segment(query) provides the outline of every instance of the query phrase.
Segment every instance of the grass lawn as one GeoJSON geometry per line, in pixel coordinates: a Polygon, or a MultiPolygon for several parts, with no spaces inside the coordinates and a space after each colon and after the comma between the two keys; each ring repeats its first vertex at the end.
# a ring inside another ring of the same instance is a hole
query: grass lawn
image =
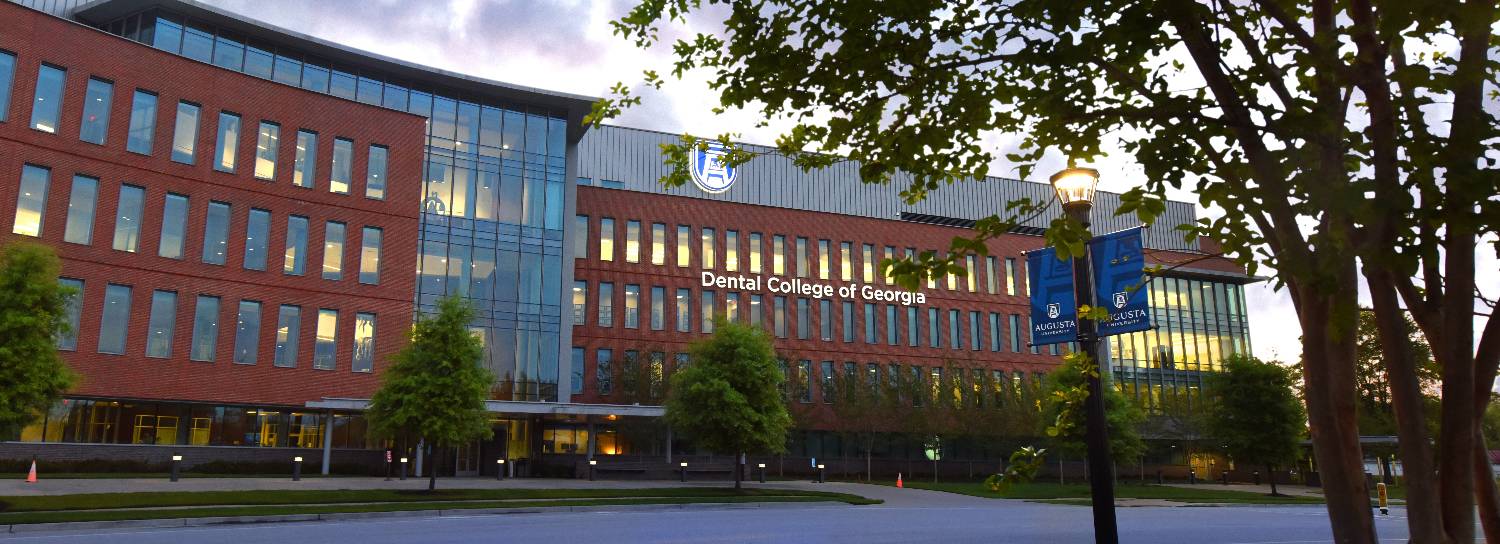
{"type": "Polygon", "coordinates": [[[663,488],[659,489],[470,489],[440,490],[433,493],[403,490],[280,490],[205,492],[160,492],[0,497],[0,524],[8,524],[257,515],[268,515],[456,509],[658,504],[836,501],[851,504],[875,504],[879,501],[842,493],[788,490],[713,488],[663,488]]]}
{"type": "MultiPolygon", "coordinates": [[[[1272,497],[1267,494],[1219,489],[1206,485],[1196,488],[1184,488],[1168,486],[1129,484],[1115,486],[1116,498],[1160,499],[1180,502],[1195,503],[1293,504],[1318,504],[1323,502],[1320,498],[1302,497],[1272,497]]],[[[905,484],[909,487],[941,491],[983,497],[1033,500],[1072,499],[1089,499],[1090,487],[1082,484],[1072,485],[1038,482],[1014,486],[1002,493],[990,491],[982,483],[946,482],[933,483],[912,481],[905,484]]]]}

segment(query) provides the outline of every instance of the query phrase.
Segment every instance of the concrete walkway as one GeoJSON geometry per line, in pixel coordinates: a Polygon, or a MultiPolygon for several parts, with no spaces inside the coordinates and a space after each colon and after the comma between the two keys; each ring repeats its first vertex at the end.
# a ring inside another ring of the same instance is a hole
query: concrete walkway
{"type": "MultiPolygon", "coordinates": [[[[1162,485],[1187,489],[1214,489],[1266,494],[1270,494],[1271,490],[1269,484],[1261,485],[1234,483],[1227,485],[1206,482],[1197,484],[1171,483],[1162,485]]],[[[1321,488],[1296,485],[1287,485],[1277,484],[1277,492],[1282,494],[1300,497],[1322,498],[1323,494],[1321,488]]]]}

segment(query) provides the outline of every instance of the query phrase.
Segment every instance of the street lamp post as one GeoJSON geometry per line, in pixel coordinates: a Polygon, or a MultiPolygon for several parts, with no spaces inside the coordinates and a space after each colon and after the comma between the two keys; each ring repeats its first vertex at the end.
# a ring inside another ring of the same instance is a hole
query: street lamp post
{"type": "MultiPolygon", "coordinates": [[[[1102,380],[1103,367],[1099,364],[1097,322],[1079,317],[1077,321],[1077,342],[1081,351],[1096,367],[1096,371],[1086,377],[1088,395],[1085,402],[1086,422],[1086,441],[1092,500],[1093,517],[1096,542],[1113,544],[1119,541],[1117,524],[1114,509],[1114,489],[1113,470],[1107,432],[1102,380]]],[[[1067,217],[1087,228],[1090,224],[1092,201],[1098,179],[1098,171],[1090,168],[1068,168],[1053,175],[1050,179],[1067,217]]],[[[1074,288],[1077,305],[1095,306],[1090,257],[1086,243],[1084,254],[1074,257],[1074,288]]]]}

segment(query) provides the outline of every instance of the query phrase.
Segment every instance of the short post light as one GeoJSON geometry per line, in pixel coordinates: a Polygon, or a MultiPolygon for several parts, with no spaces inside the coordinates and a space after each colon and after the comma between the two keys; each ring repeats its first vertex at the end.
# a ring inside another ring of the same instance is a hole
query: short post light
{"type": "Polygon", "coordinates": [[[759,483],[765,483],[766,481],[765,477],[766,467],[765,463],[758,463],[757,467],[759,472],[759,483]]]}
{"type": "Polygon", "coordinates": [[[399,480],[405,480],[407,475],[407,469],[408,457],[401,457],[399,460],[400,467],[399,465],[399,480]]]}
{"type": "Polygon", "coordinates": [[[506,468],[506,461],[503,457],[497,460],[497,481],[504,479],[506,468]]]}
{"type": "Polygon", "coordinates": [[[169,476],[171,482],[175,482],[179,481],[180,465],[183,458],[182,455],[174,453],[171,457],[170,475],[169,476]]]}
{"type": "Polygon", "coordinates": [[[825,474],[825,464],[817,464],[818,474],[818,483],[826,483],[825,474]]]}
{"type": "Polygon", "coordinates": [[[588,481],[595,481],[595,469],[597,465],[597,460],[591,459],[588,462],[588,481]]]}
{"type": "MultiPolygon", "coordinates": [[[[1090,478],[1093,517],[1096,543],[1118,543],[1118,528],[1114,510],[1114,486],[1113,469],[1108,440],[1100,370],[1089,374],[1086,385],[1088,394],[1085,402],[1087,455],[1090,478]]],[[[1049,179],[1067,217],[1087,229],[1090,224],[1090,214],[1100,172],[1091,168],[1069,167],[1055,174],[1049,179]]],[[[1090,256],[1085,248],[1083,255],[1074,257],[1073,282],[1077,306],[1095,306],[1090,256]]],[[[1094,320],[1077,319],[1077,342],[1083,354],[1095,365],[1099,365],[1097,324],[1094,320]]]]}
{"type": "Polygon", "coordinates": [[[680,481],[686,483],[686,474],[688,463],[685,461],[680,462],[680,481]]]}
{"type": "Polygon", "coordinates": [[[293,468],[292,481],[300,481],[302,472],[303,457],[299,456],[295,456],[293,460],[293,468]]]}

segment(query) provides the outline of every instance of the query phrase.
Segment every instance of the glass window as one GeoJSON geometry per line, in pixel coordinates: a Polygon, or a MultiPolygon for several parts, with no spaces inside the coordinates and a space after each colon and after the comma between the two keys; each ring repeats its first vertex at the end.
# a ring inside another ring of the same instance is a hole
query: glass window
{"type": "Polygon", "coordinates": [[[576,395],[581,394],[583,390],[584,371],[585,361],[585,348],[575,346],[572,348],[570,370],[570,393],[576,395]]]}
{"type": "Polygon", "coordinates": [[[1001,351],[1000,313],[991,312],[989,315],[990,350],[996,352],[1001,351]]]}
{"type": "Polygon", "coordinates": [[[611,366],[612,362],[612,350],[608,349],[598,349],[596,355],[596,370],[595,374],[596,386],[598,394],[602,396],[609,396],[612,392],[612,381],[613,375],[611,366]]]}
{"type": "Polygon", "coordinates": [[[15,218],[12,233],[35,237],[39,237],[41,233],[49,184],[50,169],[27,164],[23,166],[17,201],[15,218]]]}
{"type": "Polygon", "coordinates": [[[613,283],[609,282],[599,282],[598,305],[598,327],[613,327],[613,283]]]}
{"type": "Polygon", "coordinates": [[[260,302],[242,300],[239,304],[236,327],[233,362],[243,364],[254,364],[257,358],[260,321],[260,302]]]}
{"type": "Polygon", "coordinates": [[[614,261],[614,256],[613,250],[614,246],[614,237],[615,233],[614,222],[612,218],[605,217],[600,219],[599,250],[599,257],[601,261],[614,261]]]}
{"type": "Polygon", "coordinates": [[[679,332],[690,332],[691,328],[691,289],[681,288],[676,291],[676,309],[677,323],[676,330],[679,332]]]}
{"type": "Polygon", "coordinates": [[[840,247],[840,279],[844,281],[852,281],[852,244],[849,242],[841,242],[840,247]]]}
{"type": "Polygon", "coordinates": [[[7,121],[11,93],[12,93],[16,59],[15,55],[6,52],[0,51],[0,122],[7,121]]]}
{"type": "Polygon", "coordinates": [[[863,315],[864,319],[864,341],[868,344],[873,344],[877,343],[876,305],[873,303],[865,303],[863,315]]]}
{"type": "Polygon", "coordinates": [[[1010,351],[1018,354],[1021,350],[1021,337],[1022,332],[1020,328],[1019,314],[1009,314],[1009,321],[1010,345],[1010,351]]]}
{"type": "Polygon", "coordinates": [[[67,296],[65,311],[65,320],[68,326],[66,331],[58,334],[58,349],[71,351],[77,349],[77,340],[81,317],[82,301],[84,293],[84,281],[67,278],[60,278],[59,282],[63,287],[72,290],[67,296]]]}
{"type": "Polygon", "coordinates": [[[977,311],[969,311],[969,318],[970,349],[977,351],[981,350],[982,341],[980,323],[981,313],[977,311]]]}
{"type": "Polygon", "coordinates": [[[308,218],[294,215],[288,217],[284,251],[284,262],[283,273],[289,275],[303,275],[306,258],[305,257],[308,233],[308,218]]]}
{"type": "Polygon", "coordinates": [[[274,59],[274,74],[273,79],[278,82],[294,86],[298,86],[301,78],[302,63],[295,59],[277,54],[274,59]]]}
{"type": "Polygon", "coordinates": [[[799,401],[803,403],[810,403],[812,400],[812,391],[814,379],[810,360],[799,360],[798,365],[799,380],[798,389],[799,401]]]}
{"type": "Polygon", "coordinates": [[[763,300],[763,296],[759,294],[750,294],[750,323],[758,327],[763,325],[763,315],[764,309],[763,300]]]}
{"type": "Polygon", "coordinates": [[[356,97],[357,80],[354,75],[341,71],[333,70],[329,86],[329,93],[335,96],[352,100],[356,97]]]}
{"type": "Polygon", "coordinates": [[[727,230],[725,242],[725,267],[727,271],[733,272],[739,270],[738,231],[734,230],[727,230]]]}
{"type": "Polygon", "coordinates": [[[886,304],[886,336],[887,344],[893,346],[899,344],[899,331],[900,331],[898,310],[896,306],[892,304],[886,304]]]}
{"type": "Polygon", "coordinates": [[[146,341],[146,357],[166,358],[171,356],[171,348],[175,323],[177,294],[171,291],[155,290],[153,294],[148,326],[148,333],[146,341]]]}
{"type": "MultiPolygon", "coordinates": [[[[893,284],[893,277],[890,273],[891,269],[886,267],[881,266],[881,274],[883,283],[888,284],[893,284]]],[[[896,248],[892,246],[885,246],[883,257],[886,259],[893,259],[897,258],[896,248]]],[[[876,266],[880,266],[879,262],[876,266]]]]}
{"type": "Polygon", "coordinates": [[[714,329],[713,320],[716,315],[715,304],[716,293],[711,290],[704,290],[701,295],[701,331],[705,333],[712,333],[714,329]]]}
{"type": "Polygon", "coordinates": [[[664,305],[665,301],[665,287],[661,286],[654,286],[651,291],[650,310],[650,326],[652,330],[664,330],[665,309],[664,305]]]}
{"type": "Polygon", "coordinates": [[[295,367],[300,333],[300,307],[292,305],[281,305],[279,309],[275,344],[273,365],[279,367],[295,367]]]}
{"type": "Polygon", "coordinates": [[[626,284],[624,293],[625,299],[625,304],[624,327],[629,328],[639,328],[638,318],[639,304],[639,286],[634,284],[626,284]]]}
{"type": "MultiPolygon", "coordinates": [[[[367,167],[366,197],[374,199],[384,199],[385,195],[387,170],[387,160],[388,150],[385,146],[375,145],[370,145],[368,150],[367,167]]],[[[480,218],[485,218],[483,213],[480,218]]],[[[486,203],[490,199],[485,199],[486,203]]]]}
{"type": "Polygon", "coordinates": [[[786,315],[786,298],[782,296],[777,296],[773,298],[773,327],[774,335],[778,338],[785,338],[787,333],[786,315]]]}
{"type": "Polygon", "coordinates": [[[724,313],[728,322],[739,322],[740,300],[740,293],[736,292],[726,292],[724,313]]]}
{"type": "Polygon", "coordinates": [[[809,338],[810,334],[810,299],[800,296],[797,300],[797,337],[804,340],[809,338]]]}
{"type": "Polygon", "coordinates": [[[376,316],[371,313],[356,313],[355,330],[351,371],[367,373],[373,371],[376,325],[376,316]]]}
{"type": "Polygon", "coordinates": [[[194,164],[194,156],[198,130],[200,107],[187,102],[180,102],[177,107],[171,160],[185,164],[194,164]]]}
{"type": "Polygon", "coordinates": [[[57,129],[61,110],[62,97],[66,71],[60,68],[44,64],[40,66],[35,90],[30,128],[50,133],[55,133],[57,129]]]}
{"type": "Polygon", "coordinates": [[[686,267],[690,266],[690,227],[680,224],[677,228],[677,233],[676,262],[678,267],[686,267]]]}
{"type": "Polygon", "coordinates": [[[908,334],[908,346],[915,347],[920,344],[920,326],[921,322],[918,318],[918,309],[915,307],[906,307],[906,315],[908,334]]]}
{"type": "Polygon", "coordinates": [[[831,313],[831,301],[826,299],[821,299],[819,302],[819,321],[820,325],[821,339],[825,341],[832,341],[833,337],[833,319],[831,313]]]}
{"type": "Polygon", "coordinates": [[[772,252],[772,273],[775,275],[785,275],[785,235],[773,235],[772,252]]]}
{"type": "Polygon", "coordinates": [[[243,71],[250,75],[264,79],[271,79],[273,72],[273,55],[266,51],[252,46],[247,46],[245,55],[243,71]]]}
{"type": "Polygon", "coordinates": [[[125,350],[131,301],[131,287],[123,285],[109,284],[106,289],[104,302],[101,314],[101,324],[98,336],[98,352],[106,354],[124,354],[125,350]]]}
{"type": "Polygon", "coordinates": [[[253,208],[249,213],[247,221],[245,249],[243,260],[244,269],[264,271],[266,268],[268,249],[270,212],[253,208]]]}
{"type": "Polygon", "coordinates": [[[352,181],[353,141],[343,138],[336,138],[334,142],[330,182],[330,192],[342,194],[348,194],[350,185],[352,181]]]}
{"type": "Polygon", "coordinates": [[[818,240],[818,278],[824,280],[830,279],[830,248],[831,244],[830,240],[818,240]]]}
{"type": "Polygon", "coordinates": [[[144,188],[128,185],[122,185],[119,194],[113,242],[113,249],[130,252],[136,252],[138,247],[141,224],[144,195],[144,188]]]}
{"type": "Polygon", "coordinates": [[[374,285],[379,284],[382,229],[375,227],[364,227],[362,231],[359,283],[374,285]]]}
{"type": "Polygon", "coordinates": [[[641,222],[637,220],[628,220],[625,244],[625,260],[629,263],[638,263],[640,260],[640,248],[641,222]]]}
{"type": "Polygon", "coordinates": [[[1016,287],[1017,283],[1016,272],[1016,262],[1015,258],[1006,257],[1005,262],[1005,273],[1006,281],[1005,294],[1014,296],[1017,292],[1016,287]]]}
{"type": "Polygon", "coordinates": [[[807,277],[808,267],[809,263],[808,256],[808,239],[804,237],[799,237],[795,239],[796,261],[796,277],[807,277]]]}
{"type": "Polygon", "coordinates": [[[940,324],[940,310],[937,308],[928,308],[928,331],[929,347],[941,347],[941,338],[942,336],[940,324]]]}
{"type": "Polygon", "coordinates": [[[189,26],[185,28],[181,52],[183,56],[204,62],[211,62],[213,45],[213,33],[189,26]]]}
{"type": "Polygon", "coordinates": [[[213,362],[215,357],[218,329],[219,297],[200,295],[196,301],[192,345],[190,359],[196,361],[213,362]]]}
{"type": "MultiPolygon", "coordinates": [[[[820,365],[820,395],[824,403],[833,403],[835,394],[834,387],[834,372],[833,361],[822,361],[820,365]]],[[[853,373],[852,369],[845,373],[852,377],[853,373]]],[[[846,363],[851,366],[855,363],[846,363]]]]}
{"type": "Polygon", "coordinates": [[[75,175],[69,197],[68,212],[64,236],[66,242],[88,245],[91,243],[94,218],[97,201],[98,180],[87,176],[75,175]]]}
{"type": "Polygon", "coordinates": [[[651,264],[656,265],[665,265],[665,248],[666,244],[665,237],[665,224],[659,223],[653,223],[651,237],[651,264]]]}
{"type": "Polygon", "coordinates": [[[274,179],[276,172],[277,160],[279,149],[279,125],[268,121],[261,121],[258,129],[255,171],[254,174],[256,178],[269,180],[274,179]]]}
{"type": "Polygon", "coordinates": [[[986,259],[985,275],[986,283],[986,292],[992,294],[998,294],[997,287],[998,287],[996,271],[997,265],[997,257],[989,255],[986,259]]]}
{"type": "Polygon", "coordinates": [[[100,79],[90,78],[87,84],[82,114],[79,137],[81,141],[102,145],[106,142],[111,108],[113,84],[100,79]]]}
{"type": "Polygon", "coordinates": [[[158,256],[167,258],[180,259],[184,256],[184,246],[185,232],[189,203],[188,197],[169,193],[164,199],[162,225],[160,233],[160,241],[158,247],[158,256]]]}
{"type": "Polygon", "coordinates": [[[228,231],[230,219],[230,204],[210,202],[206,218],[203,253],[203,259],[204,263],[221,265],[225,264],[228,231]]]}
{"type": "Polygon", "coordinates": [[[240,71],[243,64],[243,58],[244,46],[238,42],[234,41],[223,36],[217,37],[213,55],[213,64],[232,70],[240,71]]]}
{"type": "Polygon", "coordinates": [[[842,301],[842,331],[843,341],[851,344],[854,340],[854,333],[855,329],[854,320],[854,309],[853,302],[849,301],[842,301]]]}
{"type": "Polygon", "coordinates": [[[240,116],[226,112],[222,112],[219,116],[215,150],[215,161],[214,166],[215,170],[234,173],[236,167],[237,153],[240,130],[240,116]]]}
{"type": "Polygon", "coordinates": [[[864,282],[874,282],[874,246],[871,244],[863,244],[861,257],[862,261],[862,278],[864,282]]]}
{"type": "Polygon", "coordinates": [[[716,260],[715,257],[715,240],[716,236],[713,228],[701,228],[701,266],[705,269],[714,269],[716,260]]]}
{"type": "Polygon", "coordinates": [[[325,239],[323,255],[322,278],[329,280],[340,280],[342,276],[342,266],[345,234],[346,228],[344,223],[330,221],[325,224],[325,239]]]}
{"type": "Polygon", "coordinates": [[[308,62],[304,64],[301,79],[301,87],[315,92],[324,93],[328,93],[330,77],[328,69],[308,62]]]}
{"type": "Polygon", "coordinates": [[[585,215],[575,215],[574,233],[578,233],[573,237],[572,254],[575,259],[583,258],[587,257],[590,224],[589,217],[585,215]]]}
{"type": "Polygon", "coordinates": [[[294,159],[292,183],[296,186],[309,188],[313,186],[316,172],[317,133],[305,130],[299,130],[297,134],[296,149],[294,159]]]}
{"type": "Polygon", "coordinates": [[[757,232],[753,232],[749,234],[749,272],[758,274],[762,272],[762,247],[763,243],[762,234],[757,232]]]}
{"type": "Polygon", "coordinates": [[[587,281],[575,281],[572,292],[572,324],[578,326],[585,325],[587,293],[587,281]]]}
{"type": "Polygon", "coordinates": [[[338,318],[338,311],[331,309],[319,309],[316,329],[315,346],[313,368],[323,370],[333,370],[335,366],[336,344],[336,333],[338,318]]]}
{"type": "Polygon", "coordinates": [[[153,93],[141,90],[136,90],[133,96],[126,150],[132,152],[150,155],[153,147],[157,112],[157,96],[153,93]]]}

